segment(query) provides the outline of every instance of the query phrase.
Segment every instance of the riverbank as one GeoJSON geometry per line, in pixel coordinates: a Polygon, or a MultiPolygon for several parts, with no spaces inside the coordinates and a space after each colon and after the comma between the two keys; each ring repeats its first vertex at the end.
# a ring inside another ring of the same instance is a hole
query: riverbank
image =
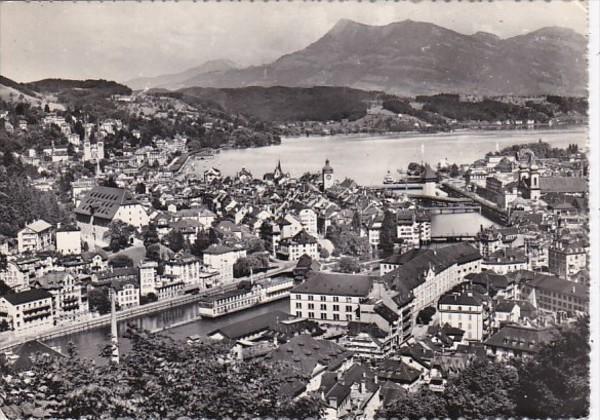
{"type": "Polygon", "coordinates": [[[566,147],[570,144],[577,144],[584,148],[588,142],[587,129],[583,126],[562,129],[522,130],[464,130],[447,133],[417,133],[413,132],[393,133],[384,135],[358,134],[311,137],[284,137],[280,145],[249,149],[223,150],[212,159],[203,161],[190,159],[182,172],[190,176],[203,177],[204,171],[212,167],[219,169],[223,176],[235,176],[243,168],[252,173],[255,178],[262,178],[264,174],[272,172],[280,160],[283,171],[293,177],[299,177],[306,172],[319,173],[328,157],[334,170],[334,178],[341,181],[347,176],[361,185],[373,185],[380,184],[388,171],[395,174],[398,169],[406,169],[411,162],[425,162],[435,167],[440,160],[458,164],[470,164],[496,149],[517,144],[537,142],[541,139],[554,147],[566,147]]]}
{"type": "MultiPolygon", "coordinates": [[[[110,314],[105,314],[94,317],[90,319],[69,325],[62,325],[43,331],[29,333],[17,334],[11,331],[0,334],[0,350],[5,350],[16,346],[31,340],[47,340],[88,330],[108,325],[110,324],[110,314]]],[[[143,305],[118,311],[116,315],[118,321],[123,321],[159,312],[191,303],[197,302],[203,297],[200,295],[183,295],[143,305]]]]}

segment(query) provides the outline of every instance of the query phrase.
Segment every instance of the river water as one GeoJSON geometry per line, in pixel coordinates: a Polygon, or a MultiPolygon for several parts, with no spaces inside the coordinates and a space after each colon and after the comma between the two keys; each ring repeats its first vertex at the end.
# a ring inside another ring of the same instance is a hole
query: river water
{"type": "Polygon", "coordinates": [[[212,159],[194,162],[187,170],[202,175],[203,171],[211,166],[220,169],[224,176],[233,176],[242,168],[248,169],[256,177],[262,177],[265,173],[273,171],[278,161],[281,161],[283,171],[297,177],[308,171],[319,173],[326,159],[330,159],[335,178],[339,180],[349,177],[362,185],[372,185],[381,184],[388,170],[397,177],[397,169],[406,170],[409,163],[423,161],[435,166],[441,159],[447,159],[451,163],[463,164],[472,162],[482,157],[488,152],[514,144],[536,142],[540,139],[556,147],[565,147],[572,143],[585,147],[588,141],[586,126],[564,129],[472,131],[430,134],[398,133],[387,135],[347,135],[283,139],[281,145],[250,149],[223,150],[212,159]]]}
{"type": "MultiPolygon", "coordinates": [[[[177,340],[183,340],[192,335],[206,335],[212,331],[228,324],[241,321],[272,311],[279,310],[289,313],[289,298],[265,304],[215,319],[198,319],[197,304],[189,304],[170,309],[161,313],[150,314],[145,316],[120,322],[118,326],[119,332],[119,343],[121,352],[127,352],[132,348],[129,340],[123,336],[126,330],[126,323],[131,323],[138,327],[153,331],[168,328],[163,333],[177,340]],[[169,329],[170,325],[179,324],[187,321],[191,321],[181,325],[169,329]]],[[[73,342],[77,348],[80,357],[93,360],[98,363],[103,363],[107,361],[100,357],[100,353],[105,346],[109,344],[110,326],[106,326],[49,340],[45,343],[65,351],[69,342],[73,342]]]]}

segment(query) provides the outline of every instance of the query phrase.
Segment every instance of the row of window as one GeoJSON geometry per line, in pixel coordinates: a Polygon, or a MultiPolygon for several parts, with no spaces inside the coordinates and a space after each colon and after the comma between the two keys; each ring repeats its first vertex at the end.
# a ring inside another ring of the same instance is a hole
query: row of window
{"type": "MultiPolygon", "coordinates": [[[[332,320],[335,321],[340,321],[340,315],[336,313],[337,314],[333,314],[332,320]]],[[[320,315],[320,319],[323,320],[329,320],[326,313],[321,313],[320,315]]],[[[311,319],[316,319],[315,314],[314,312],[308,312],[308,316],[307,317],[311,319]]],[[[351,314],[346,314],[345,316],[345,320],[348,321],[352,321],[353,318],[351,314]]],[[[302,311],[296,311],[296,316],[301,318],[303,315],[302,311]]]]}
{"type": "MultiPolygon", "coordinates": [[[[340,312],[340,305],[332,305],[332,310],[336,312],[340,312]]],[[[346,305],[345,307],[345,311],[348,312],[352,312],[354,308],[350,305],[346,305]]],[[[302,309],[303,307],[302,302],[296,302],[296,306],[295,304],[296,309],[302,309]]],[[[308,303],[307,306],[308,309],[311,310],[315,309],[314,304],[312,303],[308,303]]],[[[328,309],[326,304],[321,304],[320,306],[320,310],[324,311],[328,309]]]]}
{"type": "MultiPolygon", "coordinates": [[[[340,297],[338,296],[333,296],[331,300],[331,301],[336,302],[340,302],[340,297]]],[[[348,302],[352,302],[352,298],[350,297],[345,297],[341,299],[343,300],[342,301],[348,302]]],[[[313,301],[315,300],[315,296],[313,295],[308,295],[307,300],[309,301],[313,301]]],[[[303,296],[304,295],[298,294],[296,294],[295,297],[296,300],[302,300],[303,296]]],[[[319,298],[320,301],[327,301],[327,296],[321,295],[319,298]]]]}

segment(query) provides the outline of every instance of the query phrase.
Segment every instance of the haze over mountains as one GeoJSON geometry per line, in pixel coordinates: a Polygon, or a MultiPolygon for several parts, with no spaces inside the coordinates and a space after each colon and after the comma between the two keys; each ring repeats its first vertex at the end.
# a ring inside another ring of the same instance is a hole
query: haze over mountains
{"type": "Polygon", "coordinates": [[[441,92],[481,94],[487,95],[532,94],[585,95],[587,82],[586,65],[586,38],[570,29],[554,27],[543,28],[527,34],[504,39],[483,31],[468,36],[433,24],[408,20],[381,26],[372,26],[343,19],[321,38],[304,49],[283,56],[269,64],[245,68],[236,68],[232,65],[206,69],[204,65],[179,74],[133,80],[127,83],[131,88],[156,87],[174,89],[196,86],[204,87],[285,86],[344,86],[369,90],[379,90],[402,95],[432,94],[441,92]]]}

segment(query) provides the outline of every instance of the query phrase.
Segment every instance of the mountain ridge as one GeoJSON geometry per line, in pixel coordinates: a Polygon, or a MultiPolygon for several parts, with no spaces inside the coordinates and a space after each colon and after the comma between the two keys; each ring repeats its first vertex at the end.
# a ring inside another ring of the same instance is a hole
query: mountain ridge
{"type": "Polygon", "coordinates": [[[498,95],[522,94],[526,95],[551,94],[574,96],[585,94],[587,77],[585,61],[586,42],[584,36],[570,29],[559,27],[546,27],[524,34],[506,38],[483,32],[467,35],[431,23],[406,20],[379,26],[368,25],[347,19],[341,19],[319,39],[300,50],[283,55],[269,64],[197,74],[176,84],[162,84],[154,87],[177,89],[184,87],[204,87],[231,88],[253,86],[282,86],[299,87],[322,86],[342,86],[367,90],[379,90],[402,95],[432,94],[441,92],[498,95]]]}

